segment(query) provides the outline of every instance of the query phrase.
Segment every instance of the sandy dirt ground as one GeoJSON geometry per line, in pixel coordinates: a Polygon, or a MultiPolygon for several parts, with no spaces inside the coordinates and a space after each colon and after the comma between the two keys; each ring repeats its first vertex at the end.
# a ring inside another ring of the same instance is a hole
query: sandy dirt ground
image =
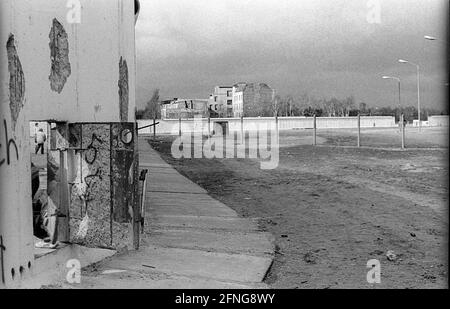
{"type": "Polygon", "coordinates": [[[280,138],[280,162],[278,168],[271,170],[261,170],[257,160],[241,159],[174,159],[171,154],[171,144],[175,137],[159,137],[150,144],[162,154],[163,158],[183,174],[206,189],[210,195],[237,211],[243,217],[260,218],[260,228],[273,234],[276,239],[275,261],[265,281],[275,288],[448,288],[448,131],[441,129],[426,130],[419,135],[412,131],[408,131],[410,147],[424,147],[420,150],[389,150],[385,148],[398,148],[399,135],[398,130],[364,130],[363,145],[382,148],[356,148],[335,146],[351,146],[356,141],[354,131],[348,130],[318,132],[319,147],[312,147],[311,131],[292,131],[282,132],[280,138]],[[371,259],[378,259],[381,264],[381,284],[374,285],[367,282],[367,262],[371,259]],[[393,261],[389,260],[386,255],[388,251],[393,251],[396,257],[393,261]]]}

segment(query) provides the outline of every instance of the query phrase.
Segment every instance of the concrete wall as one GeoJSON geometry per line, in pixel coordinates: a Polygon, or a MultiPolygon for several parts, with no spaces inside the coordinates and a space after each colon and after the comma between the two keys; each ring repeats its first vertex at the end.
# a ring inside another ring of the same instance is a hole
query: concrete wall
{"type": "Polygon", "coordinates": [[[436,127],[448,127],[449,125],[449,118],[448,114],[447,116],[443,115],[445,116],[429,116],[428,119],[429,126],[436,127]]]}
{"type": "Polygon", "coordinates": [[[30,153],[30,120],[52,120],[72,122],[101,122],[134,121],[135,95],[134,0],[81,0],[81,23],[68,23],[67,16],[71,9],[66,7],[68,0],[0,0],[0,205],[0,235],[3,241],[3,256],[0,267],[0,287],[20,287],[23,281],[32,276],[34,264],[34,246],[32,225],[30,153]]]}
{"type": "MultiPolygon", "coordinates": [[[[321,117],[317,119],[317,127],[320,129],[357,128],[357,117],[321,117]]],[[[308,129],[313,128],[313,118],[301,117],[279,117],[279,130],[308,129]]],[[[394,117],[361,117],[361,127],[366,128],[371,128],[375,127],[380,128],[391,127],[395,126],[395,121],[394,117]]],[[[208,119],[198,119],[194,120],[181,120],[181,128],[182,132],[202,132],[207,135],[208,129],[208,119]]],[[[244,130],[249,131],[255,130],[258,128],[268,128],[275,122],[275,118],[268,118],[263,117],[259,118],[244,118],[244,130]]],[[[156,120],[160,123],[156,127],[156,134],[179,134],[179,120],[156,120]]],[[[241,119],[237,118],[225,118],[223,119],[211,119],[211,131],[214,127],[214,122],[227,122],[230,131],[241,131],[241,119]]],[[[144,127],[153,123],[153,120],[138,120],[138,127],[144,127]]],[[[153,128],[141,129],[139,134],[153,134],[153,128]]]]}

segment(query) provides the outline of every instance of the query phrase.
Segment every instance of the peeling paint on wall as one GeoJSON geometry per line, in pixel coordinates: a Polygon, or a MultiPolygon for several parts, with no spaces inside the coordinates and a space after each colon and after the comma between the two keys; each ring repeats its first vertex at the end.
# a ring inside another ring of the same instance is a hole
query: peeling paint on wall
{"type": "Polygon", "coordinates": [[[127,122],[128,120],[129,98],[129,93],[128,70],[128,66],[126,60],[124,60],[121,56],[119,64],[119,80],[118,84],[119,90],[120,117],[121,122],[127,122]]]}
{"type": "Polygon", "coordinates": [[[55,17],[49,36],[50,40],[49,47],[50,45],[51,68],[51,72],[49,77],[51,89],[56,92],[61,93],[64,87],[67,80],[71,74],[71,65],[69,59],[69,49],[68,36],[64,28],[59,21],[55,17]]]}
{"type": "Polygon", "coordinates": [[[15,129],[16,123],[24,104],[25,87],[25,83],[24,74],[20,60],[17,51],[15,44],[15,39],[13,34],[11,34],[8,40],[6,45],[8,60],[8,68],[10,76],[9,84],[10,106],[13,129],[15,129]]]}

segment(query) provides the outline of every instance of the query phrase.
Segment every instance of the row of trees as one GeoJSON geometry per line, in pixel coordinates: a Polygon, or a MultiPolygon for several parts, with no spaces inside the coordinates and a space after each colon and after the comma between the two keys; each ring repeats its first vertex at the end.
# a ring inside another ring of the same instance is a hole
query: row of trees
{"type": "MultiPolygon", "coordinates": [[[[395,116],[398,121],[401,114],[405,114],[405,119],[410,122],[415,119],[418,119],[418,113],[417,108],[413,106],[407,107],[369,107],[365,102],[356,103],[355,98],[351,96],[341,99],[334,97],[327,99],[319,99],[306,93],[297,98],[289,95],[284,97],[277,95],[272,102],[268,102],[261,110],[261,117],[273,117],[274,115],[283,116],[302,116],[311,117],[315,115],[318,117],[343,117],[356,116],[359,114],[363,116],[395,116]]],[[[144,109],[136,111],[136,119],[152,119],[155,117],[159,120],[161,116],[160,107],[160,93],[159,89],[155,89],[150,99],[144,109]]],[[[431,108],[421,108],[421,119],[426,121],[429,115],[448,115],[448,110],[439,110],[431,108]]]]}
{"type": "Polygon", "coordinates": [[[158,89],[154,89],[152,96],[144,108],[136,111],[136,119],[161,119],[160,96],[160,90],[158,89]]]}
{"type": "MultiPolygon", "coordinates": [[[[272,103],[271,108],[267,108],[264,116],[270,117],[274,115],[283,116],[303,116],[310,117],[314,116],[321,117],[348,117],[360,115],[365,116],[395,116],[397,121],[403,113],[406,120],[410,122],[418,118],[418,112],[417,107],[413,106],[403,107],[370,107],[365,102],[356,103],[355,98],[351,96],[341,99],[334,97],[327,99],[319,99],[309,95],[305,94],[295,99],[291,96],[282,97],[277,95],[272,103]]],[[[429,115],[448,115],[448,110],[440,110],[432,108],[421,108],[421,120],[427,120],[429,115]]]]}

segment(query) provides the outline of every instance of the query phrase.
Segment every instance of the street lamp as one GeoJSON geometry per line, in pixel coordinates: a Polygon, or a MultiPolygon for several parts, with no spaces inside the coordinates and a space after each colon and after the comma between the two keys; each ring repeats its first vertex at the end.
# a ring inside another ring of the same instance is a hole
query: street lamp
{"type": "MultiPolygon", "coordinates": [[[[402,149],[406,148],[405,147],[405,136],[404,119],[403,112],[400,117],[400,127],[402,139],[402,149]]],[[[398,86],[399,94],[398,92],[399,104],[399,108],[401,105],[401,82],[400,78],[391,76],[382,76],[383,79],[390,79],[395,80],[398,82],[398,86]]]]}
{"type": "Polygon", "coordinates": [[[399,104],[399,108],[401,105],[401,82],[400,78],[391,76],[382,76],[383,79],[392,79],[397,81],[398,83],[398,87],[399,93],[398,91],[399,104]]]}
{"type": "Polygon", "coordinates": [[[419,129],[419,133],[421,130],[421,113],[420,94],[420,67],[418,64],[402,59],[398,59],[399,63],[405,64],[409,64],[415,66],[417,71],[417,95],[418,113],[419,129]]]}
{"type": "Polygon", "coordinates": [[[424,39],[428,40],[433,41],[437,40],[437,38],[432,36],[425,35],[424,38],[424,39]]]}
{"type": "Polygon", "coordinates": [[[432,41],[438,41],[448,44],[446,41],[439,38],[433,36],[425,35],[424,38],[425,40],[432,41]]]}

